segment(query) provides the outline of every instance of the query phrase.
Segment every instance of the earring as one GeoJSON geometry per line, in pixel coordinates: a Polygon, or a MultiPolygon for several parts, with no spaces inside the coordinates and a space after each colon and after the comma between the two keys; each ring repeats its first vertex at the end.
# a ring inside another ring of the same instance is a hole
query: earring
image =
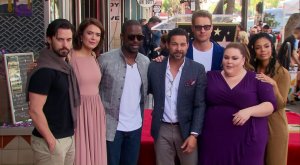
{"type": "Polygon", "coordinates": [[[256,58],[254,58],[254,62],[256,62],[256,58]]]}

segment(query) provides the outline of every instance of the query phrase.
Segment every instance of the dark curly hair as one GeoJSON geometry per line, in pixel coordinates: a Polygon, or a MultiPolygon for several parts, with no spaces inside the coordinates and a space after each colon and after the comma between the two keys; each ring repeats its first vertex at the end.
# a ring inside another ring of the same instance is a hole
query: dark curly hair
{"type": "Polygon", "coordinates": [[[248,47],[250,54],[250,62],[251,64],[254,68],[257,73],[258,68],[261,64],[261,61],[257,59],[256,60],[255,44],[257,40],[263,38],[267,39],[270,43],[272,48],[272,54],[268,65],[267,66],[264,74],[269,75],[271,76],[269,77],[273,77],[275,74],[276,57],[277,57],[275,48],[274,44],[270,35],[266,33],[259,33],[252,36],[249,42],[248,47]]]}
{"type": "Polygon", "coordinates": [[[100,40],[99,44],[92,50],[96,53],[96,56],[99,56],[100,52],[100,49],[102,45],[104,40],[104,36],[105,32],[102,24],[101,23],[101,22],[94,18],[89,18],[82,21],[77,30],[75,34],[74,40],[73,42],[73,46],[75,50],[77,50],[81,49],[82,45],[81,37],[82,37],[84,30],[90,25],[94,25],[96,26],[100,29],[101,33],[100,40]]]}
{"type": "Polygon", "coordinates": [[[281,62],[282,62],[282,66],[286,68],[288,70],[289,70],[290,60],[290,56],[288,56],[288,48],[287,46],[289,42],[291,50],[291,51],[295,49],[294,46],[295,48],[294,44],[296,40],[294,36],[295,35],[290,35],[292,36],[287,37],[282,44],[278,52],[278,61],[281,62]]]}

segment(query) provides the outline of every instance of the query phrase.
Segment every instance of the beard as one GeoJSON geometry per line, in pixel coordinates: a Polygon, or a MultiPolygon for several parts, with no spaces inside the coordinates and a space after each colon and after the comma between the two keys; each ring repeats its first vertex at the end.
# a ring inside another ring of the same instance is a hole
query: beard
{"type": "Polygon", "coordinates": [[[134,48],[128,45],[123,45],[124,49],[130,53],[138,53],[139,49],[134,48]]]}
{"type": "Polygon", "coordinates": [[[67,57],[68,53],[69,55],[70,49],[64,48],[56,50],[53,51],[60,57],[67,57]]]}
{"type": "Polygon", "coordinates": [[[169,55],[171,56],[175,59],[180,60],[178,59],[183,59],[184,58],[186,53],[184,52],[175,52],[169,55]]]}

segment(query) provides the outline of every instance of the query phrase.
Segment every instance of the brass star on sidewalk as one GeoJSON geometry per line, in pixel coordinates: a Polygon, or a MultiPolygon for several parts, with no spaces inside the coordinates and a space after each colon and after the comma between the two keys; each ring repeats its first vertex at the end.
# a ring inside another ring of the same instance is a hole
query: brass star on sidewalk
{"type": "Polygon", "coordinates": [[[214,29],[215,35],[220,35],[221,30],[218,28],[215,30],[214,29]]]}

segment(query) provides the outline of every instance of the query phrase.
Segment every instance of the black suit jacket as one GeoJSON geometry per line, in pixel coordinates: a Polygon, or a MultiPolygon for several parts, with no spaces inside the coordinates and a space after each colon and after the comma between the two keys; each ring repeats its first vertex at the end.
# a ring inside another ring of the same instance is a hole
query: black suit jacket
{"type": "MultiPolygon", "coordinates": [[[[182,136],[185,140],[189,136],[191,132],[195,132],[201,134],[202,127],[204,118],[205,106],[205,91],[207,82],[205,70],[203,65],[186,58],[185,57],[185,62],[183,67],[178,89],[177,104],[177,113],[179,122],[179,126],[181,131],[182,136]]],[[[153,62],[149,65],[148,72],[148,80],[149,84],[148,91],[149,93],[153,94],[154,102],[154,108],[152,114],[152,118],[151,133],[152,137],[156,140],[157,139],[161,123],[163,118],[165,97],[165,80],[168,57],[163,62],[159,63],[153,62]]]]}

